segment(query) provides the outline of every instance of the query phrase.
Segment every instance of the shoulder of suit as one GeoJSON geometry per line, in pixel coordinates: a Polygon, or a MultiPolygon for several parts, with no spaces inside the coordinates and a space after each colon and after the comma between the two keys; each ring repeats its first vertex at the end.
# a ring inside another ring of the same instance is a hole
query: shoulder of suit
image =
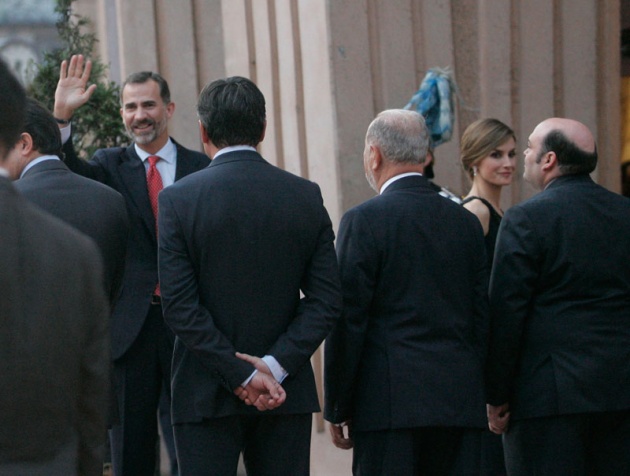
{"type": "Polygon", "coordinates": [[[128,150],[131,148],[129,147],[114,147],[98,149],[93,155],[92,159],[97,159],[101,158],[108,159],[124,157],[128,157],[129,155],[128,150]]]}
{"type": "Polygon", "coordinates": [[[178,155],[181,153],[188,155],[193,156],[199,159],[209,162],[210,160],[206,154],[202,152],[190,149],[182,145],[176,141],[171,137],[171,140],[176,147],[178,155]]]}

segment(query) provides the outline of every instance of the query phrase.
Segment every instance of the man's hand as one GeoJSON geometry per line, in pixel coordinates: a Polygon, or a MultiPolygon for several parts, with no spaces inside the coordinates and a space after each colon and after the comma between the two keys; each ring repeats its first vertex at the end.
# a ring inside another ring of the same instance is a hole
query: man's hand
{"type": "Polygon", "coordinates": [[[93,84],[88,87],[87,85],[91,72],[92,64],[90,60],[84,63],[84,59],[83,55],[73,55],[69,62],[65,59],[61,64],[60,75],[55,95],[55,101],[53,111],[54,118],[68,120],[73,116],[74,111],[86,103],[96,89],[97,85],[93,84]]]}
{"type": "Polygon", "coordinates": [[[253,365],[255,369],[259,371],[268,375],[273,376],[269,368],[266,363],[262,359],[262,358],[243,353],[236,352],[236,357],[249,363],[253,365]]]}
{"type": "Polygon", "coordinates": [[[508,429],[509,420],[510,416],[509,409],[509,405],[510,404],[506,403],[499,406],[487,405],[487,410],[488,424],[490,431],[496,434],[501,434],[505,433],[508,429]]]}
{"type": "Polygon", "coordinates": [[[352,420],[347,420],[349,421],[344,422],[339,425],[335,424],[330,424],[330,431],[332,439],[333,444],[337,447],[343,449],[349,449],[353,448],[352,431],[352,420]],[[347,429],[347,431],[344,435],[344,429],[347,429]]]}
{"type": "Polygon", "coordinates": [[[278,407],[286,400],[286,393],[280,384],[272,376],[259,371],[254,375],[245,388],[239,386],[234,392],[246,405],[253,405],[260,411],[270,410],[278,407]]]}

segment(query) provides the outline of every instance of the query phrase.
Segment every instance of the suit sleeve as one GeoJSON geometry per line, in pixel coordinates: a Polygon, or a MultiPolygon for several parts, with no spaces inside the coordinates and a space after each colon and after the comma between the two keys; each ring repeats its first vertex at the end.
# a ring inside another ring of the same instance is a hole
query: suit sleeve
{"type": "Polygon", "coordinates": [[[521,351],[520,344],[539,273],[539,244],[532,222],[521,207],[513,207],[504,216],[499,231],[490,283],[490,300],[491,320],[489,350],[486,370],[487,399],[490,404],[498,406],[509,402],[518,366],[521,351]]]}
{"type": "MultiPolygon", "coordinates": [[[[479,247],[478,245],[479,252],[475,255],[477,262],[475,277],[473,299],[473,311],[475,340],[477,351],[481,361],[485,364],[487,357],[490,320],[489,299],[488,295],[489,283],[489,274],[490,272],[486,256],[487,250],[482,240],[479,247]]],[[[483,238],[483,230],[477,220],[479,236],[483,238]]]]}
{"type": "Polygon", "coordinates": [[[117,221],[118,225],[115,230],[112,230],[112,242],[115,243],[114,248],[113,258],[115,265],[111,282],[111,286],[109,290],[109,301],[112,309],[119,296],[122,286],[127,255],[127,243],[129,232],[129,220],[126,205],[123,197],[119,196],[117,201],[119,202],[118,208],[120,211],[117,217],[117,221]]]}
{"type": "Polygon", "coordinates": [[[304,274],[301,284],[301,290],[303,294],[294,318],[284,333],[280,335],[268,352],[280,363],[290,376],[295,374],[311,357],[329,333],[341,312],[341,293],[337,260],[334,245],[334,234],[329,216],[323,205],[321,195],[317,188],[318,207],[320,211],[320,218],[319,229],[315,248],[304,274]]]}
{"type": "Polygon", "coordinates": [[[89,319],[82,356],[77,421],[79,437],[78,460],[78,474],[101,474],[102,470],[104,442],[106,427],[105,415],[108,407],[108,396],[110,388],[110,352],[109,309],[102,280],[102,271],[100,255],[95,247],[92,260],[84,260],[84,295],[82,301],[85,308],[82,314],[89,319]]]}
{"type": "Polygon", "coordinates": [[[325,352],[325,418],[334,423],[340,423],[351,418],[352,412],[352,403],[356,389],[356,381],[371,311],[370,307],[376,286],[378,270],[378,251],[369,225],[365,217],[355,210],[346,213],[341,221],[337,244],[337,251],[339,262],[343,300],[343,310],[342,315],[326,341],[325,352]]]}
{"type": "Polygon", "coordinates": [[[98,151],[90,161],[86,161],[80,158],[77,154],[71,139],[63,144],[64,162],[68,167],[71,170],[79,175],[105,183],[105,175],[103,170],[99,163],[98,156],[103,151],[98,151]]]}
{"type": "Polygon", "coordinates": [[[159,196],[159,215],[158,219],[159,233],[159,276],[164,318],[178,338],[209,370],[217,373],[228,390],[233,392],[252,372],[252,365],[235,357],[236,350],[223,333],[218,330],[209,311],[200,304],[198,283],[193,263],[187,251],[186,238],[177,215],[177,206],[172,200],[167,188],[159,196]]]}

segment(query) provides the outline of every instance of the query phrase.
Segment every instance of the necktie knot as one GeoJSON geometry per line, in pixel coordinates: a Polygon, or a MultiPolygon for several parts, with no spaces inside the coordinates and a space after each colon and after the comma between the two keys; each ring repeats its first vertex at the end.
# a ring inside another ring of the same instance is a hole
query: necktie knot
{"type": "Polygon", "coordinates": [[[160,158],[161,157],[153,155],[148,157],[148,160],[151,167],[155,167],[160,158]]]}

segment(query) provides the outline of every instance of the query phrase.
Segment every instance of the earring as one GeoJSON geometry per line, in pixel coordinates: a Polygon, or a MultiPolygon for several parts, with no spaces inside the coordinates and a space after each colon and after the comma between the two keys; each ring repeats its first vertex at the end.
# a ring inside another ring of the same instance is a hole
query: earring
{"type": "Polygon", "coordinates": [[[473,176],[476,176],[477,174],[477,167],[475,166],[474,165],[472,169],[473,171],[473,176]]]}

